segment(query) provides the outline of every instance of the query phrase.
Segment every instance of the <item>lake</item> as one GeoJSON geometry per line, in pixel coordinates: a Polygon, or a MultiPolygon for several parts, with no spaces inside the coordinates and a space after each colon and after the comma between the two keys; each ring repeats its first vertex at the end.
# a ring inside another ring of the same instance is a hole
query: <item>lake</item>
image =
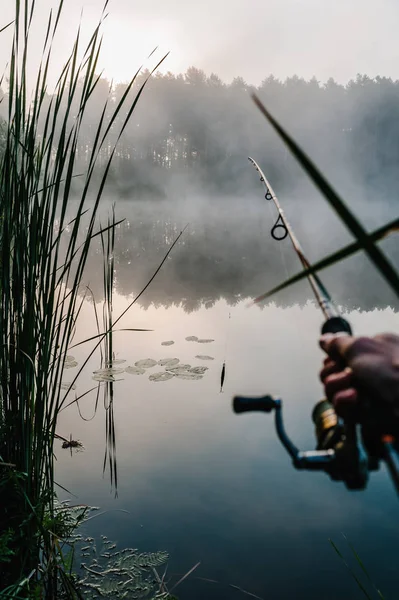
{"type": "MultiPolygon", "coordinates": [[[[280,266],[270,278],[253,266],[271,227],[253,219],[255,235],[238,252],[250,266],[239,265],[234,255],[242,221],[235,219],[235,234],[228,225],[226,235],[216,225],[211,233],[198,226],[190,226],[154,284],[118,323],[117,329],[140,328],[152,330],[145,332],[117,331],[112,339],[116,358],[126,360],[122,368],[141,359],[177,358],[183,363],[209,367],[201,380],[170,379],[162,382],[149,381],[149,376],[163,369],[156,365],[141,375],[119,374],[114,385],[113,415],[115,422],[118,486],[116,498],[108,467],[102,474],[106,441],[106,414],[101,398],[96,411],[94,391],[60,414],[58,434],[83,441],[85,450],[71,454],[57,442],[57,480],[77,497],[72,502],[98,506],[106,512],[85,524],[85,533],[96,537],[103,533],[123,548],[132,546],[143,551],[166,550],[170,555],[168,574],[176,580],[200,561],[200,565],[175,591],[180,598],[201,599],[246,598],[246,592],[265,599],[305,598],[311,600],[364,597],[328,540],[332,539],[358,574],[359,570],[342,532],[358,552],[373,580],[387,598],[396,597],[399,527],[398,498],[384,466],[372,474],[366,491],[349,492],[341,482],[332,482],[325,473],[297,472],[275,434],[273,415],[257,414],[235,415],[231,409],[234,394],[259,395],[269,393],[284,400],[285,426],[295,444],[302,450],[315,449],[311,410],[323,393],[317,376],[323,356],[316,343],[323,317],[302,284],[263,307],[248,307],[248,298],[267,290],[285,277],[279,249],[265,241],[269,261],[271,252],[280,266]],[[224,389],[220,394],[220,378],[223,361],[227,362],[224,389]],[[204,344],[184,339],[190,336],[215,340],[204,344]],[[223,235],[231,241],[228,252],[223,253],[223,235]],[[202,260],[194,245],[201,239],[202,260]],[[198,360],[197,355],[210,355],[214,360],[198,360]],[[214,265],[211,273],[206,261],[214,265]]],[[[146,228],[145,243],[132,232],[130,223],[120,229],[115,251],[117,258],[113,314],[116,319],[139,291],[181,226],[167,226],[163,219],[146,228]]],[[[354,301],[350,288],[345,313],[355,332],[366,334],[398,330],[399,314],[384,299],[371,305],[378,290],[370,289],[364,274],[362,284],[370,293],[362,306],[361,290],[354,301]]],[[[78,323],[76,342],[97,334],[92,303],[85,302],[78,323]]],[[[87,277],[101,312],[101,259],[94,251],[87,277]]],[[[98,352],[90,359],[77,383],[78,395],[96,385],[91,374],[101,366],[98,352]]],[[[283,250],[290,273],[299,269],[288,245],[283,250]]],[[[79,364],[85,360],[90,343],[71,350],[79,364]]],[[[65,372],[64,380],[71,381],[73,370],[65,372]]],[[[341,286],[339,301],[346,307],[341,286]]]]}

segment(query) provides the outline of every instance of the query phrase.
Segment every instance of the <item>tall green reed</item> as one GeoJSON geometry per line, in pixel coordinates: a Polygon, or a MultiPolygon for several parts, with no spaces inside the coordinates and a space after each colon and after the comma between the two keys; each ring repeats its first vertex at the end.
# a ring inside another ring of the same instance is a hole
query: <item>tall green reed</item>
{"type": "Polygon", "coordinates": [[[52,526],[56,521],[54,502],[54,439],[58,414],[68,402],[71,388],[65,393],[60,387],[65,357],[71,344],[77,319],[84,301],[79,293],[88,254],[93,237],[99,233],[96,227],[99,205],[116,146],[144,89],[145,81],[130,102],[128,98],[138,73],[133,77],[120,101],[111,108],[111,93],[105,102],[87,161],[87,169],[81,176],[82,186],[72,220],[68,215],[80,132],[90,98],[98,83],[97,66],[101,44],[101,26],[105,11],[86,46],[82,47],[80,30],[49,101],[47,96],[53,44],[59,31],[64,0],[59,0],[56,11],[49,14],[41,59],[33,89],[29,88],[27,75],[31,43],[31,24],[36,11],[35,0],[15,0],[15,19],[8,74],[7,115],[3,151],[0,155],[0,238],[2,246],[0,281],[2,300],[0,307],[0,490],[3,510],[0,515],[0,535],[9,531],[11,560],[0,565],[0,589],[23,596],[39,581],[46,597],[57,597],[62,566],[57,551],[58,535],[52,526]],[[98,156],[106,145],[108,158],[98,179],[97,172],[98,156]],[[68,233],[66,245],[63,240],[66,229],[68,233]],[[108,142],[111,131],[113,143],[108,142]]]}
{"type": "Polygon", "coordinates": [[[108,219],[108,225],[106,233],[102,234],[101,238],[103,257],[103,287],[104,291],[103,314],[103,330],[108,333],[104,339],[104,346],[105,368],[109,370],[110,375],[103,388],[103,394],[104,406],[106,413],[106,439],[103,469],[104,473],[108,463],[110,475],[111,485],[115,486],[115,493],[117,494],[118,479],[116,453],[116,442],[114,412],[114,380],[113,326],[113,303],[114,269],[115,229],[116,220],[114,207],[111,216],[113,217],[108,219]]]}
{"type": "Polygon", "coordinates": [[[359,251],[363,250],[385,281],[398,296],[399,292],[399,274],[395,268],[376,243],[399,229],[399,220],[396,219],[375,231],[368,234],[358,219],[350,210],[348,205],[338,194],[323,174],[299,145],[270,113],[257,96],[253,93],[252,98],[260,111],[299,163],[303,169],[342,222],[357,241],[337,251],[285,281],[281,284],[256,298],[253,302],[259,302],[268,298],[287,287],[311,274],[315,274],[320,270],[339,262],[359,251]]]}

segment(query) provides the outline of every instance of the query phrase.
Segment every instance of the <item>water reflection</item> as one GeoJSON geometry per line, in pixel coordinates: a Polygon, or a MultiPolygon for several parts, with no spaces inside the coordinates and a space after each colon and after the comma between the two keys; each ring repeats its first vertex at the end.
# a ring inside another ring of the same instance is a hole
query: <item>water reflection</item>
{"type": "MultiPolygon", "coordinates": [[[[265,204],[253,199],[239,203],[233,198],[210,203],[200,198],[196,204],[176,206],[168,210],[161,204],[151,205],[151,213],[147,204],[133,203],[117,204],[117,219],[127,219],[117,229],[115,244],[115,288],[119,294],[129,296],[138,293],[145,285],[165,255],[166,251],[183,227],[188,224],[185,233],[151,286],[150,292],[140,298],[139,302],[142,307],[179,305],[189,313],[203,306],[210,308],[223,298],[233,307],[244,297],[255,297],[278,284],[289,275],[299,271],[299,263],[288,238],[276,243],[269,234],[274,221],[265,204]]],[[[365,257],[359,254],[323,272],[323,280],[335,300],[348,308],[372,309],[376,307],[393,306],[399,307],[398,300],[365,257]]],[[[303,214],[295,209],[291,220],[310,260],[315,260],[349,242],[350,238],[334,216],[330,216],[322,231],[314,228],[309,219],[304,220],[303,214]]],[[[88,265],[90,285],[98,302],[102,298],[103,289],[100,239],[94,244],[88,265]]],[[[311,296],[308,283],[303,282],[275,297],[276,301],[283,306],[306,302],[311,296]]],[[[395,264],[399,265],[398,247],[393,236],[381,244],[395,264]]]]}
{"type": "MultiPolygon", "coordinates": [[[[331,482],[325,474],[296,472],[275,436],[272,420],[264,415],[235,416],[231,410],[231,398],[235,393],[256,394],[271,393],[284,398],[286,426],[299,448],[312,448],[314,443],[310,411],[322,394],[317,374],[322,355],[315,342],[322,318],[313,303],[285,308],[272,303],[263,309],[247,309],[244,301],[232,307],[225,301],[215,301],[211,310],[202,307],[191,314],[178,306],[141,308],[135,305],[123,318],[119,327],[153,329],[149,332],[116,332],[113,342],[114,353],[132,365],[142,358],[177,358],[192,365],[200,346],[185,339],[190,336],[214,339],[208,375],[198,382],[173,379],[157,384],[145,376],[127,375],[114,385],[113,415],[117,444],[119,491],[116,500],[107,475],[102,479],[106,417],[100,410],[92,421],[83,421],[77,410],[63,412],[58,433],[84,441],[85,453],[71,456],[58,452],[58,479],[83,502],[107,509],[124,508],[131,514],[110,512],[88,524],[88,533],[106,535],[122,546],[135,546],[143,550],[167,549],[171,556],[170,571],[182,574],[200,560],[201,566],[178,590],[180,597],[216,599],[244,597],[231,583],[264,598],[326,600],[361,596],[329,544],[329,537],[345,548],[339,537],[345,531],[386,596],[396,597],[397,542],[399,530],[397,498],[385,469],[373,474],[366,492],[348,492],[341,483],[331,482]],[[220,368],[226,359],[225,393],[220,394],[220,368]],[[176,341],[169,349],[160,344],[165,340],[176,341]]],[[[367,334],[398,329],[398,316],[392,308],[367,312],[353,311],[346,315],[355,330],[367,334]]],[[[96,333],[91,306],[85,303],[78,328],[79,340],[96,333]]],[[[95,355],[77,383],[79,394],[92,386],[91,374],[99,365],[95,355]]],[[[80,413],[85,419],[92,417],[96,399],[88,395],[79,402],[80,413]]],[[[125,296],[114,296],[114,316],[118,316],[129,303],[125,296]]],[[[73,351],[79,363],[86,355],[83,345],[73,351]]]]}

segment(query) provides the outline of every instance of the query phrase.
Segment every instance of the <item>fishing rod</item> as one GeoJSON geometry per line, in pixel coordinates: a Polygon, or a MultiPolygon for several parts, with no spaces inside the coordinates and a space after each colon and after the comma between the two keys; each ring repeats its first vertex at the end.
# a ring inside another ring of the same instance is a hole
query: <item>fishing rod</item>
{"type": "MultiPolygon", "coordinates": [[[[311,266],[305,255],[295,234],[285,215],[276,195],[265,175],[258,164],[252,157],[247,158],[255,168],[265,189],[265,199],[274,203],[279,214],[277,221],[271,230],[272,237],[277,241],[283,241],[288,235],[292,243],[292,245],[303,267],[307,270],[311,266]],[[279,229],[283,230],[280,235],[276,234],[279,229]]],[[[326,320],[323,333],[333,333],[344,332],[350,334],[352,333],[350,325],[346,320],[342,318],[337,307],[335,306],[331,297],[323,284],[317,274],[309,274],[307,277],[317,302],[326,320]]],[[[254,302],[258,302],[256,298],[254,302]]]]}
{"type": "MultiPolygon", "coordinates": [[[[399,445],[392,431],[387,432],[377,424],[381,423],[381,418],[371,409],[370,402],[364,401],[361,426],[350,415],[345,419],[339,418],[332,404],[325,399],[318,402],[315,406],[312,413],[317,443],[316,450],[302,452],[292,442],[285,430],[282,412],[282,399],[268,395],[260,397],[251,397],[235,396],[233,400],[233,409],[236,414],[255,411],[269,413],[274,410],[276,432],[282,444],[292,459],[294,467],[301,470],[324,471],[335,481],[342,481],[348,489],[355,490],[366,489],[370,471],[378,470],[381,460],[385,461],[396,490],[399,494],[399,445]]],[[[316,273],[306,275],[311,288],[325,319],[321,329],[322,334],[352,335],[352,329],[347,320],[343,318],[324,285],[316,273]]],[[[278,212],[278,217],[270,232],[275,241],[282,241],[288,236],[302,265],[306,270],[311,267],[273,189],[262,170],[255,160],[249,157],[249,160],[258,173],[265,190],[265,199],[273,202],[278,212]]],[[[264,297],[260,296],[253,301],[258,302],[264,297]]]]}

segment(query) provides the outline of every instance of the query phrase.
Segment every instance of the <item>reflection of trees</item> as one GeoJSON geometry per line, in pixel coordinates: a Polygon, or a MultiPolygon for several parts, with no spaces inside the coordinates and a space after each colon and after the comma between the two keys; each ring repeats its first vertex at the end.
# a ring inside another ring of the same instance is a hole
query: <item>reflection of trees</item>
{"type": "MultiPolygon", "coordinates": [[[[243,231],[243,218],[224,216],[222,220],[218,211],[210,211],[206,222],[199,220],[190,227],[146,293],[140,298],[139,303],[141,307],[180,305],[188,312],[194,311],[202,305],[211,308],[218,299],[225,299],[230,305],[234,305],[244,298],[254,297],[281,282],[286,277],[286,271],[291,274],[299,270],[298,261],[287,240],[281,243],[273,241],[268,234],[270,228],[266,218],[254,217],[246,223],[246,231],[243,231]]],[[[136,295],[149,279],[163,258],[167,249],[181,229],[182,217],[177,216],[175,220],[161,216],[153,221],[143,216],[139,220],[128,219],[118,227],[115,244],[116,292],[125,296],[136,295]]],[[[323,279],[335,299],[347,307],[368,309],[390,305],[399,307],[397,301],[386,287],[380,285],[380,280],[364,258],[360,256],[323,273],[323,279]]],[[[94,247],[87,266],[88,279],[98,301],[102,298],[101,250],[94,247]]],[[[282,305],[305,302],[312,297],[307,282],[303,282],[276,296],[275,301],[282,305]]]]}
{"type": "MultiPolygon", "coordinates": [[[[247,156],[252,155],[259,161],[284,201],[284,206],[311,259],[319,258],[348,240],[325,212],[324,201],[314,197],[301,170],[250,102],[249,93],[256,89],[237,76],[228,86],[215,74],[208,76],[192,66],[184,75],[158,74],[151,78],[118,146],[106,188],[110,197],[126,201],[117,212],[131,213],[129,221],[118,230],[116,286],[121,294],[130,294],[142,287],[161,260],[167,247],[185,222],[190,221],[190,229],[141,302],[160,304],[182,303],[190,311],[201,302],[213,303],[221,296],[233,304],[241,296],[256,296],[284,279],[285,272],[279,251],[270,239],[270,216],[262,203],[251,208],[247,196],[262,200],[260,184],[247,164],[247,156]],[[199,195],[210,199],[206,205],[196,199],[199,195]],[[222,199],[235,196],[230,205],[222,199]],[[189,215],[184,220],[179,207],[189,215]],[[314,224],[311,237],[309,223],[314,224]]],[[[293,76],[281,82],[270,74],[256,90],[267,105],[317,161],[370,230],[391,217],[399,183],[399,82],[387,78],[360,76],[343,87],[330,78],[324,86],[314,78],[309,81],[293,76]]],[[[339,302],[365,307],[397,302],[363,258],[355,258],[323,275],[339,302]]],[[[84,118],[79,142],[77,168],[79,173],[85,168],[110,83],[100,78],[84,118]]],[[[101,250],[92,256],[92,268],[88,270],[88,278],[97,296],[101,294],[101,250]]],[[[282,302],[305,300],[310,295],[306,284],[300,284],[278,298],[282,302]]],[[[126,90],[125,83],[115,86],[104,124],[126,90]]],[[[105,144],[99,155],[99,165],[105,165],[118,123],[109,133],[110,145],[105,144]]],[[[295,255],[288,249],[284,253],[289,272],[298,271],[295,255]]],[[[149,71],[139,74],[132,93],[136,93],[148,75],[149,71]]],[[[71,108],[71,119],[76,118],[79,108],[77,101],[71,108]]],[[[0,121],[4,113],[5,102],[0,102],[0,121]]],[[[391,255],[398,258],[398,251],[391,247],[391,255]]],[[[47,95],[42,102],[47,106],[51,97],[47,95]]],[[[81,185],[78,178],[73,180],[73,187],[81,185]]]]}

